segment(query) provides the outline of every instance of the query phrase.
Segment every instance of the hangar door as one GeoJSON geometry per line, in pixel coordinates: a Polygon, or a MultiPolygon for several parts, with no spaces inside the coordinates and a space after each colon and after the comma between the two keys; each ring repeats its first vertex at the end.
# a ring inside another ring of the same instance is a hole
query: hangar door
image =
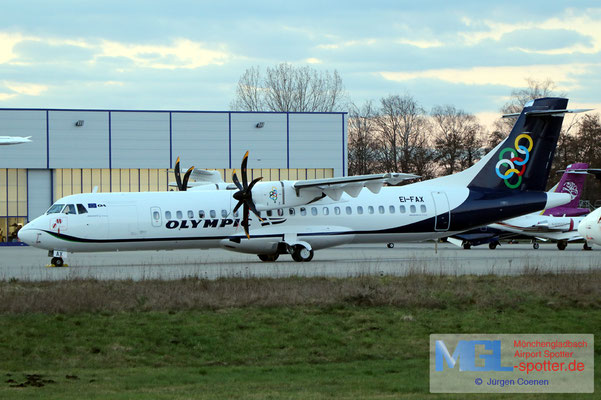
{"type": "Polygon", "coordinates": [[[52,188],[51,184],[52,180],[51,176],[52,170],[32,169],[28,171],[27,187],[28,191],[28,218],[30,221],[45,213],[52,203],[52,188]]]}
{"type": "Polygon", "coordinates": [[[450,209],[447,196],[445,192],[432,192],[432,196],[434,201],[435,211],[435,231],[448,231],[450,224],[450,209]]]}

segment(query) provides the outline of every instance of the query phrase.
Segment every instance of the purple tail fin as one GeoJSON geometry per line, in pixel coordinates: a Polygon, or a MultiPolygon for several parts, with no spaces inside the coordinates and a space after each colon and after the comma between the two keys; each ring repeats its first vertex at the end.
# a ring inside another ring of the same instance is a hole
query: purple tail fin
{"type": "Polygon", "coordinates": [[[583,187],[587,174],[586,170],[588,167],[588,163],[575,163],[568,166],[566,169],[554,191],[560,193],[569,193],[572,197],[571,202],[561,206],[545,210],[543,215],[558,216],[577,216],[587,214],[591,211],[586,208],[578,208],[583,187]]]}

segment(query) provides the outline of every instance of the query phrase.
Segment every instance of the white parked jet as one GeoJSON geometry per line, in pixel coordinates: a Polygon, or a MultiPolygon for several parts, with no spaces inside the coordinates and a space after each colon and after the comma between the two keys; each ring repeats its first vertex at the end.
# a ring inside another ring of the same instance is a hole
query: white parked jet
{"type": "Polygon", "coordinates": [[[6,136],[0,136],[0,145],[13,145],[18,144],[27,143],[31,142],[30,138],[32,137],[30,136],[26,137],[6,136]]]}
{"type": "Polygon", "coordinates": [[[593,243],[601,246],[601,207],[591,213],[581,221],[578,230],[579,234],[589,243],[593,243]]]}
{"type": "Polygon", "coordinates": [[[221,248],[233,251],[256,254],[264,261],[275,261],[280,254],[291,254],[295,261],[311,261],[315,250],[350,243],[421,241],[443,237],[484,225],[570,202],[570,194],[544,192],[562,123],[568,100],[561,98],[542,98],[529,103],[523,110],[508,138],[470,168],[457,174],[399,187],[382,187],[416,177],[406,174],[384,174],[298,181],[247,182],[247,154],[242,161],[242,184],[234,173],[234,184],[227,184],[217,179],[215,174],[207,173],[207,184],[188,190],[189,169],[182,181],[176,164],[176,176],[180,192],[115,193],[95,193],[71,195],[58,200],[45,214],[32,221],[19,231],[19,238],[27,244],[49,250],[54,265],[61,266],[65,253],[84,252],[192,248],[221,248]]]}

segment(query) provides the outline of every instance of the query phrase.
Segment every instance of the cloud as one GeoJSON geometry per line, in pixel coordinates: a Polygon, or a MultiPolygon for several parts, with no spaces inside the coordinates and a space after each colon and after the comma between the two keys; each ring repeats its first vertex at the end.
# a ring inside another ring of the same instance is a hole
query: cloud
{"type": "Polygon", "coordinates": [[[0,32],[0,64],[11,62],[12,60],[16,58],[16,54],[13,51],[15,45],[23,40],[23,36],[19,34],[15,34],[5,33],[0,32]]]}
{"type": "Polygon", "coordinates": [[[102,58],[124,58],[132,61],[135,67],[141,67],[161,69],[193,69],[213,64],[222,65],[232,56],[226,52],[221,50],[213,50],[206,48],[204,44],[186,39],[178,39],[170,46],[148,45],[130,44],[112,41],[103,41],[100,46],[101,52],[95,56],[95,60],[102,58]]]}
{"type": "Polygon", "coordinates": [[[12,82],[4,81],[3,83],[6,88],[18,94],[33,96],[38,96],[47,90],[48,90],[48,86],[39,84],[18,82],[12,82]]]}
{"type": "Polygon", "coordinates": [[[435,69],[413,72],[378,72],[382,77],[388,80],[401,82],[417,79],[434,79],[458,84],[475,85],[500,85],[515,88],[524,87],[526,77],[549,77],[557,83],[559,91],[577,87],[577,81],[574,76],[584,74],[594,68],[598,68],[600,64],[564,64],[562,65],[539,65],[517,66],[478,67],[459,69],[435,69]]]}
{"type": "Polygon", "coordinates": [[[313,57],[305,59],[305,63],[306,62],[310,64],[321,64],[322,62],[321,60],[317,58],[311,58],[313,57]]]}
{"type": "Polygon", "coordinates": [[[423,49],[425,49],[444,46],[442,41],[436,39],[432,40],[415,40],[405,39],[401,39],[396,42],[400,44],[405,44],[423,49]]]}
{"type": "MultiPolygon", "coordinates": [[[[488,40],[501,41],[506,38],[511,38],[513,34],[532,32],[538,30],[549,34],[546,39],[539,38],[547,41],[542,49],[537,49],[526,46],[521,46],[517,42],[514,47],[522,49],[527,52],[535,52],[541,54],[557,55],[578,53],[593,54],[601,51],[601,25],[599,21],[601,10],[582,10],[579,16],[574,9],[567,9],[563,17],[554,17],[538,22],[505,23],[488,20],[476,23],[466,16],[462,20],[465,26],[473,29],[458,33],[466,45],[473,46],[488,40]],[[579,36],[580,41],[575,41],[569,45],[564,45],[565,37],[558,41],[557,32],[563,32],[573,37],[579,36]]],[[[524,40],[529,41],[532,39],[526,36],[524,40]]],[[[543,44],[542,40],[539,45],[543,44]]]]}
{"type": "Polygon", "coordinates": [[[13,98],[17,96],[17,94],[11,93],[13,94],[7,93],[0,93],[0,101],[5,101],[13,98]]]}

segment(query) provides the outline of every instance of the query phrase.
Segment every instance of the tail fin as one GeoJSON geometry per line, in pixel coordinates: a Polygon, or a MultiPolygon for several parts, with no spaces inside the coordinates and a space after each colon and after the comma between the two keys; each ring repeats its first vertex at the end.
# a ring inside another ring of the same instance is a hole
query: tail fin
{"type": "Polygon", "coordinates": [[[469,182],[468,187],[477,187],[501,190],[523,190],[541,191],[545,190],[563,120],[564,113],[572,111],[566,109],[568,100],[564,98],[540,98],[527,103],[518,118],[508,138],[489,153],[475,165],[464,172],[470,171],[474,178],[469,182]]]}
{"type": "Polygon", "coordinates": [[[561,206],[544,210],[543,215],[560,216],[573,216],[582,215],[589,212],[591,210],[579,208],[579,204],[582,191],[587,174],[588,164],[586,163],[574,163],[567,167],[559,182],[552,191],[559,193],[570,193],[572,200],[568,203],[561,206]]]}

